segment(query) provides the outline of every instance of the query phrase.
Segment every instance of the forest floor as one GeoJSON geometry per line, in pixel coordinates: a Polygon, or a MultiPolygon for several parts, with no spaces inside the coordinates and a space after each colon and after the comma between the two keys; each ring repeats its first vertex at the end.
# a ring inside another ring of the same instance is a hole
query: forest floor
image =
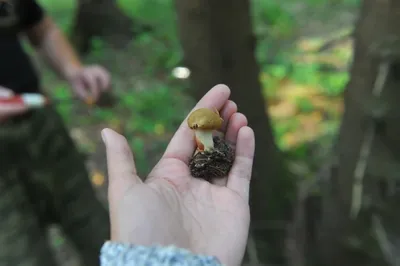
{"type": "MultiPolygon", "coordinates": [[[[287,10],[296,19],[297,27],[292,37],[284,41],[287,45],[295,50],[287,60],[292,62],[293,68],[289,73],[278,64],[269,71],[262,72],[260,78],[266,87],[265,92],[269,105],[268,112],[272,118],[279,146],[287,153],[296,152],[292,164],[292,170],[303,176],[312,176],[314,172],[309,161],[305,161],[304,157],[309,151],[309,143],[318,143],[317,148],[313,145],[312,152],[315,157],[327,150],[336,132],[343,109],[340,89],[346,84],[348,67],[352,51],[352,41],[350,37],[340,38],[352,31],[357,10],[354,6],[349,7],[345,4],[333,4],[311,8],[300,4],[293,4],[287,10]],[[329,42],[329,47],[320,48],[329,42]]],[[[105,127],[110,127],[125,135],[134,150],[139,172],[143,177],[158,159],[177,126],[194,102],[185,96],[186,81],[170,79],[170,68],[148,72],[149,50],[133,45],[133,48],[121,50],[101,47],[101,55],[94,54],[84,59],[88,63],[94,62],[105,65],[113,74],[113,87],[120,101],[115,107],[108,109],[87,106],[83,104],[66,101],[57,108],[64,117],[74,139],[88,156],[87,164],[92,182],[98,193],[100,199],[106,203],[106,163],[105,152],[100,136],[100,130],[105,127]]],[[[49,231],[49,237],[61,266],[80,266],[78,257],[56,226],[49,231]]],[[[42,70],[44,87],[55,97],[64,98],[70,97],[66,84],[58,79],[39,61],[38,66],[42,70]]],[[[48,4],[50,12],[56,14],[58,18],[71,17],[70,13],[64,16],[62,8],[55,9],[48,4]]]]}

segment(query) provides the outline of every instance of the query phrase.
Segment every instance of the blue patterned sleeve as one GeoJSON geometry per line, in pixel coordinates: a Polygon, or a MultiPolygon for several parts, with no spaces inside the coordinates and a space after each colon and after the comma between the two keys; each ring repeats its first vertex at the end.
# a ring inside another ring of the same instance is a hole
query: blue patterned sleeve
{"type": "Polygon", "coordinates": [[[149,247],[118,243],[108,241],[102,247],[100,256],[101,266],[154,266],[152,265],[162,266],[218,266],[222,265],[216,257],[193,254],[187,250],[178,248],[173,246],[162,247],[160,246],[153,246],[149,247]]]}

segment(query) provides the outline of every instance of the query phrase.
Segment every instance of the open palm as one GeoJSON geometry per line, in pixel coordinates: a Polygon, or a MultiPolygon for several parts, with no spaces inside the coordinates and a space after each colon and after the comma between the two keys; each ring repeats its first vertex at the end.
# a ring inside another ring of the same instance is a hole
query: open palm
{"type": "Polygon", "coordinates": [[[243,257],[246,244],[250,218],[248,202],[249,187],[254,150],[254,133],[247,125],[247,120],[243,114],[237,113],[236,103],[229,101],[230,91],[226,86],[218,85],[212,89],[200,100],[195,109],[205,107],[218,109],[225,122],[220,131],[229,143],[235,147],[236,153],[235,161],[229,176],[223,179],[215,180],[210,183],[200,179],[193,178],[190,174],[188,162],[195,149],[194,134],[188,127],[185,119],[175,134],[161,159],[151,172],[144,183],[137,175],[132,154],[124,137],[108,129],[103,130],[106,145],[109,176],[109,191],[110,213],[112,231],[111,240],[132,243],[140,245],[173,245],[191,250],[196,253],[217,256],[222,263],[228,265],[239,265],[243,257]]]}

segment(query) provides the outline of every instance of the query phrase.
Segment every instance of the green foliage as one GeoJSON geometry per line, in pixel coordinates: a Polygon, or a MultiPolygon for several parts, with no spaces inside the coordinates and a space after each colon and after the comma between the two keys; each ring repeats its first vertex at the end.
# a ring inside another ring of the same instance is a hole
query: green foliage
{"type": "Polygon", "coordinates": [[[91,39],[91,55],[94,57],[101,57],[103,54],[105,45],[104,41],[101,38],[95,37],[91,39]]]}
{"type": "Polygon", "coordinates": [[[39,3],[46,8],[46,9],[53,17],[56,21],[59,26],[66,32],[69,33],[70,30],[73,24],[73,21],[75,13],[76,5],[77,1],[67,0],[60,0],[56,1],[52,0],[38,0],[39,3]]]}
{"type": "Polygon", "coordinates": [[[135,42],[139,49],[143,50],[147,53],[146,64],[145,68],[147,73],[151,75],[156,70],[161,68],[166,69],[172,70],[174,67],[178,66],[182,58],[182,54],[177,44],[176,39],[170,38],[164,38],[165,42],[161,41],[162,36],[155,36],[151,34],[143,34],[137,38],[135,42]]]}
{"type": "Polygon", "coordinates": [[[158,86],[160,87],[154,88],[150,91],[144,91],[132,93],[126,93],[123,98],[121,98],[120,108],[127,110],[135,110],[131,120],[127,122],[126,126],[129,131],[136,132],[140,131],[141,133],[150,134],[157,134],[161,131],[173,131],[181,119],[180,110],[175,107],[179,105],[180,98],[175,96],[176,92],[176,89],[164,86],[158,86]]]}
{"type": "Polygon", "coordinates": [[[342,94],[349,79],[349,76],[347,72],[339,72],[335,73],[332,73],[328,75],[321,75],[321,83],[325,89],[324,92],[329,95],[334,96],[338,96],[342,94]]]}
{"type": "MultiPolygon", "coordinates": [[[[68,123],[91,124],[112,124],[119,122],[123,124],[128,139],[143,167],[146,161],[144,154],[148,140],[142,136],[160,135],[174,131],[183,117],[184,106],[180,95],[182,85],[168,79],[173,68],[181,64],[182,54],[177,33],[174,0],[117,0],[118,4],[127,15],[142,23],[152,26],[153,30],[136,37],[133,43],[123,51],[126,62],[121,63],[114,58],[101,39],[92,39],[90,60],[96,62],[105,62],[115,78],[125,85],[114,88],[119,98],[118,106],[111,110],[94,107],[89,110],[87,116],[75,116],[76,110],[87,110],[87,106],[73,104],[66,102],[58,105],[59,110],[68,123]],[[140,62],[145,69],[143,74],[120,75],[121,70],[130,69],[129,61],[140,62]],[[134,84],[139,81],[145,83],[144,88],[135,88],[134,84]]],[[[327,72],[322,70],[321,63],[312,63],[298,62],[293,59],[293,54],[299,52],[294,45],[294,36],[298,33],[296,9],[321,10],[333,6],[351,8],[359,6],[359,0],[311,0],[299,1],[295,0],[277,1],[251,0],[254,31],[257,37],[257,45],[256,56],[261,68],[260,79],[265,93],[273,100],[281,88],[281,80],[289,80],[297,84],[312,87],[328,97],[340,96],[348,80],[348,74],[343,72],[327,72]]],[[[69,31],[72,25],[77,1],[65,0],[39,0],[65,31],[69,31]]],[[[294,130],[300,125],[294,117],[284,122],[274,123],[274,130],[280,148],[285,146],[283,135],[294,130]]],[[[51,91],[54,98],[72,98],[69,89],[65,84],[50,78],[54,84],[51,91]]],[[[314,105],[307,97],[296,98],[296,105],[300,113],[311,113],[314,109],[314,105]]],[[[337,123],[331,123],[327,131],[336,129],[337,123]]],[[[298,147],[298,154],[304,154],[304,149],[298,147]]]]}
{"type": "Polygon", "coordinates": [[[55,87],[53,91],[54,98],[57,99],[61,99],[60,104],[57,104],[56,106],[61,115],[68,123],[70,122],[72,117],[71,114],[73,110],[73,106],[71,104],[72,95],[70,90],[65,86],[61,85],[60,85],[56,87],[55,87]]]}
{"type": "Polygon", "coordinates": [[[150,33],[145,33],[137,37],[135,41],[136,46],[146,54],[146,65],[147,73],[152,74],[154,70],[163,69],[169,69],[169,70],[178,65],[182,57],[180,46],[177,34],[174,1],[170,0],[150,0],[146,1],[132,0],[119,0],[120,5],[128,15],[137,20],[152,26],[154,30],[150,33]]]}
{"type": "Polygon", "coordinates": [[[308,64],[298,63],[300,64],[296,64],[293,66],[293,70],[291,74],[291,78],[300,84],[305,84],[313,86],[318,86],[320,83],[320,77],[319,73],[318,66],[317,64],[308,64]]]}
{"type": "Polygon", "coordinates": [[[143,139],[139,137],[130,138],[129,143],[132,148],[132,150],[135,155],[135,159],[138,169],[137,169],[139,173],[143,171],[145,171],[151,167],[148,163],[148,160],[146,159],[145,152],[145,145],[146,145],[143,139]]]}
{"type": "Polygon", "coordinates": [[[343,91],[348,80],[348,72],[339,72],[327,73],[320,70],[320,64],[300,64],[294,66],[293,72],[290,77],[300,84],[304,84],[314,86],[320,88],[323,93],[332,96],[336,96],[340,95],[343,91]]]}
{"type": "Polygon", "coordinates": [[[315,108],[312,102],[309,98],[301,97],[300,97],[296,99],[296,101],[297,105],[300,111],[300,112],[305,113],[309,113],[313,111],[314,111],[315,108]]]}
{"type": "Polygon", "coordinates": [[[284,36],[289,37],[293,32],[293,28],[295,21],[294,19],[283,4],[277,1],[268,1],[256,0],[252,2],[252,11],[255,29],[256,32],[264,33],[268,33],[275,38],[284,37],[284,36]]]}

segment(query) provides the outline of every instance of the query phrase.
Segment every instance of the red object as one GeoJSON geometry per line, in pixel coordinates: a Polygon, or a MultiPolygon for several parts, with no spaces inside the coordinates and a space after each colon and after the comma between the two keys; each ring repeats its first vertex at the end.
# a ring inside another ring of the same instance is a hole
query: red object
{"type": "Polygon", "coordinates": [[[25,104],[24,101],[24,99],[20,96],[14,96],[10,98],[8,97],[0,97],[0,104],[14,104],[12,105],[17,104],[25,104]]]}
{"type": "Polygon", "coordinates": [[[44,95],[36,93],[27,93],[23,94],[15,95],[11,97],[0,97],[0,104],[3,105],[7,104],[16,105],[14,104],[21,105],[19,104],[29,107],[33,108],[42,107],[49,103],[49,101],[44,95]]]}
{"type": "Polygon", "coordinates": [[[195,140],[197,145],[198,150],[200,151],[204,151],[205,148],[202,142],[195,136],[195,140]]]}

